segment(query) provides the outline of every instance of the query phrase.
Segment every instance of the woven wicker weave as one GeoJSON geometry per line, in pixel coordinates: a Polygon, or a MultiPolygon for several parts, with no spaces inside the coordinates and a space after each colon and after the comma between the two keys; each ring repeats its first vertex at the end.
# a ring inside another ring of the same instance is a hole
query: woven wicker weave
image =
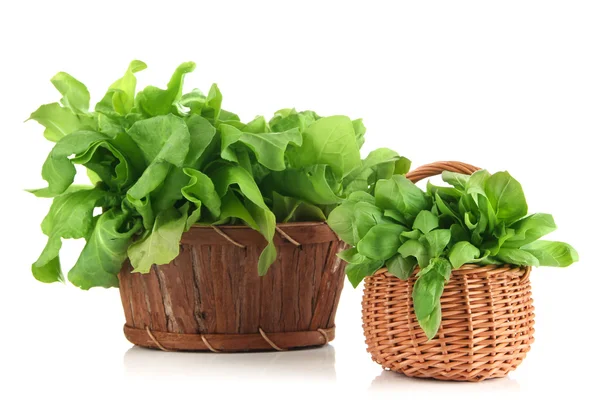
{"type": "MultiPolygon", "coordinates": [[[[465,265],[459,269],[453,271],[450,281],[446,284],[441,300],[442,310],[442,323],[436,336],[429,342],[419,325],[414,312],[412,297],[412,288],[416,279],[414,275],[407,281],[400,280],[383,269],[366,279],[363,300],[363,326],[369,351],[374,361],[391,370],[403,373],[407,376],[462,381],[479,381],[490,378],[504,377],[521,363],[533,342],[534,309],[532,303],[529,277],[530,267],[465,265]]],[[[438,162],[415,170],[407,176],[413,182],[448,170],[469,174],[475,171],[476,167],[456,162],[438,162]]]]}

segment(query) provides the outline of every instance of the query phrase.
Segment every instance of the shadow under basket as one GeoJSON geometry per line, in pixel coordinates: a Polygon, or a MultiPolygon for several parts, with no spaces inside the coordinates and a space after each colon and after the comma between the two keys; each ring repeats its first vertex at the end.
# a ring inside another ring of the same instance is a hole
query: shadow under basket
{"type": "Polygon", "coordinates": [[[131,273],[132,266],[127,261],[120,273],[120,292],[126,319],[124,330],[126,338],[135,345],[166,350],[206,350],[216,352],[233,352],[267,350],[283,350],[323,345],[334,339],[335,333],[334,319],[344,280],[344,263],[335,255],[345,246],[325,223],[306,222],[279,224],[274,241],[278,251],[277,259],[264,277],[257,276],[257,260],[266,242],[258,232],[244,226],[194,227],[183,235],[180,255],[168,265],[154,266],[149,274],[131,273]]]}
{"type": "Polygon", "coordinates": [[[383,269],[372,276],[366,278],[362,305],[363,309],[363,327],[368,348],[373,360],[388,369],[413,377],[432,378],[444,380],[475,381],[505,376],[522,362],[533,343],[534,317],[528,268],[492,265],[466,265],[454,271],[441,296],[442,321],[438,332],[434,338],[428,341],[415,316],[412,295],[415,276],[404,282],[383,269]]]}

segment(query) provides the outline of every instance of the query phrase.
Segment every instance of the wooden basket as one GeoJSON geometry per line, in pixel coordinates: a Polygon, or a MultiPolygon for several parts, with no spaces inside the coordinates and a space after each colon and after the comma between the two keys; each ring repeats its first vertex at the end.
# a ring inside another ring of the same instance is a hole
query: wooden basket
{"type": "MultiPolygon", "coordinates": [[[[522,362],[534,339],[534,317],[529,276],[530,268],[517,267],[508,265],[466,265],[454,271],[441,296],[442,322],[437,335],[429,341],[419,325],[414,313],[412,290],[416,279],[414,275],[407,281],[400,280],[383,269],[365,280],[363,303],[363,327],[369,351],[374,361],[386,368],[413,377],[432,378],[444,380],[475,381],[505,376],[522,362]]],[[[470,174],[476,171],[476,167],[457,162],[438,162],[417,169],[406,176],[414,183],[427,177],[439,174],[444,170],[470,174]]]]}
{"type": "Polygon", "coordinates": [[[344,280],[344,264],[335,254],[345,246],[325,223],[290,223],[278,225],[275,241],[278,251],[278,258],[264,278],[257,275],[257,260],[266,242],[258,232],[243,226],[194,227],[182,236],[181,253],[171,264],[153,267],[149,274],[130,273],[132,269],[128,261],[119,275],[120,289],[126,320],[124,331],[128,340],[136,345],[165,350],[203,350],[232,352],[263,350],[282,350],[327,344],[335,337],[334,319],[344,280]]]}

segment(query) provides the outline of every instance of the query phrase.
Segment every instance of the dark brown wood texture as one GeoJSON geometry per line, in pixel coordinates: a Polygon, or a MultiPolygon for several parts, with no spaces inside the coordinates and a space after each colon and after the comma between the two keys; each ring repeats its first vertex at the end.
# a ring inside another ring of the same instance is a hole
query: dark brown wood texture
{"type": "MultiPolygon", "coordinates": [[[[220,227],[223,232],[246,248],[240,248],[209,227],[194,227],[183,236],[180,254],[171,264],[153,267],[149,274],[132,273],[128,261],[120,274],[120,291],[126,318],[126,335],[131,342],[144,346],[151,346],[155,343],[146,332],[147,327],[158,338],[167,339],[172,349],[208,349],[200,337],[181,336],[189,345],[176,347],[177,338],[169,335],[251,334],[253,340],[244,345],[250,337],[238,336],[237,340],[220,342],[226,352],[250,349],[272,349],[259,333],[260,328],[271,338],[278,338],[277,333],[308,332],[313,334],[284,336],[285,348],[323,344],[327,342],[319,329],[333,329],[335,315],[344,280],[344,263],[335,255],[344,245],[325,223],[292,223],[278,225],[282,230],[302,246],[297,246],[276,233],[278,258],[265,277],[259,277],[257,271],[258,258],[266,242],[256,231],[244,227],[230,226],[220,227]],[[194,347],[189,342],[200,342],[194,347]]],[[[331,331],[327,336],[329,341],[334,336],[331,331]]]]}

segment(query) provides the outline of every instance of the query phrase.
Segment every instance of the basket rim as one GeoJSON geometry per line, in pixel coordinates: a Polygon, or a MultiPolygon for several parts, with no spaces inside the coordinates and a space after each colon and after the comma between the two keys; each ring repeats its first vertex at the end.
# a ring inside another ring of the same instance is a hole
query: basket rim
{"type": "MultiPolygon", "coordinates": [[[[325,221],[308,221],[304,222],[277,223],[276,222],[276,226],[286,228],[292,228],[317,226],[328,225],[325,221]]],[[[213,227],[217,227],[220,229],[246,229],[255,230],[247,225],[206,225],[194,224],[190,229],[212,229],[213,227]]]]}
{"type": "MultiPolygon", "coordinates": [[[[195,225],[187,231],[183,233],[181,243],[188,244],[217,244],[234,245],[242,248],[248,246],[264,246],[267,242],[260,232],[246,225],[195,225]]],[[[311,244],[340,241],[340,239],[326,222],[295,222],[291,223],[280,223],[276,224],[275,229],[274,241],[275,245],[282,244],[291,244],[299,247],[304,244],[311,244]]]]}
{"type": "MultiPolygon", "coordinates": [[[[532,266],[522,266],[511,264],[503,264],[499,265],[493,264],[489,265],[473,264],[464,264],[459,268],[452,268],[452,274],[458,273],[459,274],[497,274],[506,273],[517,276],[528,276],[532,269],[532,266]]],[[[390,277],[398,278],[394,275],[388,272],[388,267],[383,267],[376,271],[373,275],[377,275],[386,274],[390,277]]],[[[414,277],[421,269],[417,266],[410,277],[414,277]]]]}

